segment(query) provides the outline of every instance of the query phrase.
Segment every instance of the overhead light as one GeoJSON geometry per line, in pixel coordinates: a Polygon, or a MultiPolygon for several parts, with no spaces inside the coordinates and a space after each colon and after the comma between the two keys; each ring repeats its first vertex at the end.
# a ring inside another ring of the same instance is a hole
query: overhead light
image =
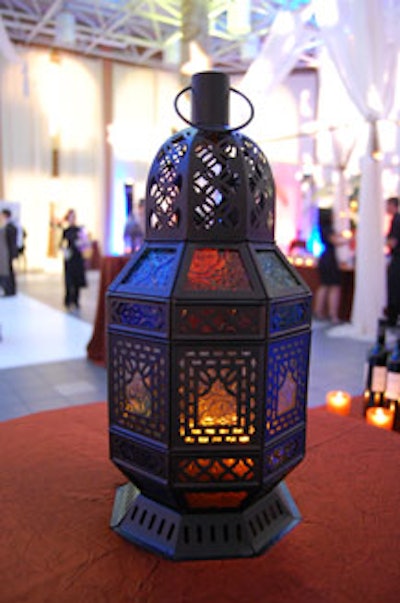
{"type": "Polygon", "coordinates": [[[247,35],[251,33],[251,5],[250,0],[231,0],[227,10],[227,29],[232,35],[241,36],[247,35]]]}
{"type": "Polygon", "coordinates": [[[212,64],[210,56],[204,51],[198,42],[190,42],[189,45],[189,61],[188,61],[182,65],[180,70],[183,75],[193,75],[194,73],[209,70],[212,64]]]}
{"type": "Polygon", "coordinates": [[[76,23],[75,16],[71,13],[66,11],[62,11],[56,16],[55,23],[55,41],[57,45],[68,46],[74,46],[76,39],[76,23]]]}

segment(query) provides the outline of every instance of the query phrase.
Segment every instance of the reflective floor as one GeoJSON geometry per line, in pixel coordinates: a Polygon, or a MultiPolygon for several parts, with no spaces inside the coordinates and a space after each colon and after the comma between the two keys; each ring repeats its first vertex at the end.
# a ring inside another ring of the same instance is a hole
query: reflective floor
{"type": "MultiPolygon", "coordinates": [[[[98,271],[89,271],[88,276],[88,287],[82,291],[81,310],[65,311],[63,307],[63,283],[61,274],[39,274],[21,272],[17,274],[18,294],[14,297],[0,298],[0,420],[4,421],[30,413],[105,400],[107,396],[107,371],[86,359],[86,347],[91,337],[96,308],[99,277],[98,271]]],[[[330,336],[335,328],[326,323],[313,323],[308,399],[309,407],[324,405],[326,392],[333,389],[343,389],[355,395],[361,393],[366,352],[372,343],[330,336]]]]}

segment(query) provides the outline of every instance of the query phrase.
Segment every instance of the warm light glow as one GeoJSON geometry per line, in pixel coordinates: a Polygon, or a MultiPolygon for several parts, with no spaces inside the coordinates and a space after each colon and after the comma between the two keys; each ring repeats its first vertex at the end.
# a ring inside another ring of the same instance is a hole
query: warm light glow
{"type": "Polygon", "coordinates": [[[182,65],[180,70],[182,74],[190,76],[198,72],[209,70],[212,66],[211,59],[207,53],[202,49],[198,42],[193,41],[189,43],[189,54],[190,58],[187,62],[182,65]]]}
{"type": "Polygon", "coordinates": [[[350,229],[346,229],[341,232],[342,237],[346,239],[351,239],[353,235],[351,230],[350,229]]]}
{"type": "Polygon", "coordinates": [[[388,430],[392,430],[393,426],[394,418],[394,413],[393,409],[391,409],[380,407],[372,407],[367,409],[366,414],[366,420],[368,424],[388,430]]]}
{"type": "Polygon", "coordinates": [[[327,409],[331,412],[345,416],[350,413],[351,405],[351,398],[350,394],[344,391],[338,390],[328,392],[326,399],[326,403],[327,409]]]}

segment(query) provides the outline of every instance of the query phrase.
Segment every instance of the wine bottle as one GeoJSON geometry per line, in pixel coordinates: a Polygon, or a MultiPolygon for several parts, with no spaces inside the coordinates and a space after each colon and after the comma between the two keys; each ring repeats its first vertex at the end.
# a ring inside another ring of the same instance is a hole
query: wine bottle
{"type": "Polygon", "coordinates": [[[388,408],[392,408],[394,412],[394,422],[393,429],[396,431],[400,431],[400,333],[397,337],[395,346],[387,361],[387,375],[385,397],[385,404],[388,408]]]}
{"type": "Polygon", "coordinates": [[[377,338],[375,345],[369,351],[367,355],[365,386],[364,396],[365,400],[364,409],[364,415],[368,407],[375,406],[383,406],[385,399],[386,382],[387,376],[387,362],[388,352],[385,341],[385,334],[387,321],[383,319],[378,319],[377,338]]]}

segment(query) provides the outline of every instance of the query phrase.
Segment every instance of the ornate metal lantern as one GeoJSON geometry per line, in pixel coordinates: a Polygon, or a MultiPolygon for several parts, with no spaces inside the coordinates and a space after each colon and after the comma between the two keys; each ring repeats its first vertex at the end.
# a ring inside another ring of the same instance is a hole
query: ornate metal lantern
{"type": "Polygon", "coordinates": [[[168,139],[157,153],[148,176],[146,204],[146,234],[144,246],[136,253],[111,285],[107,294],[110,457],[130,482],[116,490],[111,526],[126,539],[174,559],[203,559],[258,555],[300,521],[300,516],[283,479],[302,459],[305,452],[306,401],[310,342],[311,292],[274,243],[274,182],[267,160],[257,144],[228,126],[230,84],[226,74],[210,71],[192,76],[192,125],[168,139]]]}

